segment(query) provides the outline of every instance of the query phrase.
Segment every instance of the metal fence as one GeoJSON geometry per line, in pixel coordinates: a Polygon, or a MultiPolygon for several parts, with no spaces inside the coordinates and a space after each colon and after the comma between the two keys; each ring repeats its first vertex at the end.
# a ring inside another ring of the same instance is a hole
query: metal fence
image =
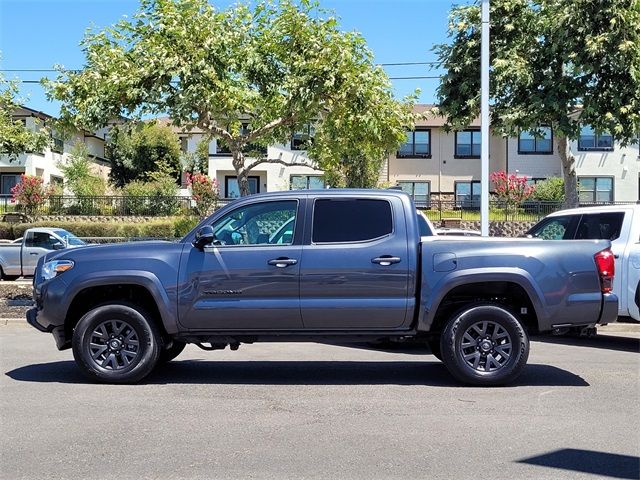
{"type": "MultiPolygon", "coordinates": [[[[509,204],[499,200],[492,199],[489,203],[489,221],[503,221],[536,222],[549,214],[564,208],[563,202],[533,201],[526,201],[520,204],[509,204]]],[[[480,201],[448,201],[431,199],[428,205],[418,206],[432,221],[441,221],[445,219],[457,219],[465,221],[480,221],[480,201]]],[[[580,203],[580,206],[616,205],[631,204],[636,202],[605,202],[601,203],[580,203]]]]}

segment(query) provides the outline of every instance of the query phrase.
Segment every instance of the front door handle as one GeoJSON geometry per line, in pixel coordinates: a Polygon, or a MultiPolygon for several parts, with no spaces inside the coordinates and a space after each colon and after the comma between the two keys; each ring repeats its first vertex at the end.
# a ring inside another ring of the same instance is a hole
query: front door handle
{"type": "Polygon", "coordinates": [[[284,268],[288,266],[297,264],[297,260],[285,257],[281,257],[276,259],[268,260],[268,265],[276,266],[276,267],[280,268],[284,268]]]}
{"type": "Polygon", "coordinates": [[[39,253],[33,252],[31,252],[30,255],[35,256],[39,255],[39,253]]]}
{"type": "Polygon", "coordinates": [[[372,259],[371,262],[383,266],[388,266],[392,264],[398,263],[402,260],[400,259],[402,258],[389,255],[382,255],[384,256],[377,257],[372,259]]]}

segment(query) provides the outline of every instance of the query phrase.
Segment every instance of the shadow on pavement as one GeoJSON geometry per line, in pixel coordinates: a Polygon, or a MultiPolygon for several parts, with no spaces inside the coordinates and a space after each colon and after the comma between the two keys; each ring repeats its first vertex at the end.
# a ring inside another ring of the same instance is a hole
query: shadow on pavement
{"type": "Polygon", "coordinates": [[[627,352],[640,352],[640,338],[608,335],[598,335],[594,337],[587,337],[553,336],[544,336],[532,337],[532,340],[541,342],[577,346],[613,350],[627,352]]]}
{"type": "MultiPolygon", "coordinates": [[[[463,386],[453,379],[443,364],[436,362],[407,362],[395,361],[387,362],[365,361],[229,361],[176,360],[159,368],[142,382],[149,384],[233,384],[280,385],[419,385],[441,387],[458,387],[463,386]]],[[[63,361],[19,367],[5,374],[16,381],[72,383],[91,383],[83,377],[73,361],[63,361]]],[[[570,372],[548,365],[529,364],[523,373],[511,386],[590,386],[585,380],[570,372]]]]}
{"type": "Polygon", "coordinates": [[[640,478],[640,458],[632,456],[585,450],[575,449],[562,449],[550,453],[518,461],[518,463],[522,463],[560,469],[587,473],[606,477],[635,480],[640,478]]]}

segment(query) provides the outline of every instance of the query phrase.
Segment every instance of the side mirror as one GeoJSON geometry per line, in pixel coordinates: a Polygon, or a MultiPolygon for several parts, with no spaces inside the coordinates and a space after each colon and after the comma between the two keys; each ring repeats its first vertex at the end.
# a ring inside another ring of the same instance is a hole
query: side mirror
{"type": "Polygon", "coordinates": [[[202,251],[205,246],[213,243],[215,237],[213,229],[211,225],[206,225],[197,230],[195,235],[195,239],[192,246],[202,251]]]}
{"type": "Polygon", "coordinates": [[[65,244],[61,242],[57,242],[52,245],[54,251],[55,250],[61,250],[66,248],[65,244]]]}

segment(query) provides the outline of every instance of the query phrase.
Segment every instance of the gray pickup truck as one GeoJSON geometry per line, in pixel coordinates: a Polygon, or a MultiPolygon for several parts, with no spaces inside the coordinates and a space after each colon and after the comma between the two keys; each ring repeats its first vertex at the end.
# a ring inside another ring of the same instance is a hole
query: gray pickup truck
{"type": "Polygon", "coordinates": [[[592,326],[615,320],[618,300],[611,292],[614,265],[609,241],[579,241],[551,242],[535,240],[438,237],[421,235],[416,211],[408,195],[394,190],[326,190],[269,193],[242,198],[215,212],[179,242],[145,242],[121,245],[95,246],[50,253],[39,261],[34,280],[35,307],[28,312],[27,321],[38,330],[52,333],[60,350],[71,347],[78,366],[90,378],[105,382],[124,383],[140,381],[160,363],[174,359],[189,342],[209,351],[261,341],[366,342],[410,337],[429,344],[455,378],[467,384],[492,386],[511,382],[523,371],[529,354],[529,336],[568,326],[592,326]]]}
{"type": "Polygon", "coordinates": [[[22,238],[12,243],[0,244],[0,277],[4,280],[15,280],[21,276],[32,276],[39,258],[44,255],[54,250],[84,246],[86,243],[67,231],[59,228],[32,228],[27,230],[22,238]]]}

